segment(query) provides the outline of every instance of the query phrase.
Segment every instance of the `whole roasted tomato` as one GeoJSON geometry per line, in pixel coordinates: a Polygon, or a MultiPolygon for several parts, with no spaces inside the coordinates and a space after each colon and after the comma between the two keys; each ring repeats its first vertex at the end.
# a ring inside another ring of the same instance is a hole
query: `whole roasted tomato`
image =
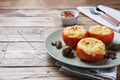
{"type": "Polygon", "coordinates": [[[114,32],[112,30],[105,26],[99,25],[95,25],[97,26],[91,26],[89,29],[89,37],[92,37],[100,40],[107,46],[112,43],[112,42],[114,38],[114,32]]]}
{"type": "Polygon", "coordinates": [[[64,34],[64,32],[62,32],[62,37],[66,45],[73,47],[75,49],[77,45],[78,42],[83,38],[87,37],[88,36],[88,32],[86,32],[86,34],[80,38],[70,37],[64,34]]]}
{"type": "Polygon", "coordinates": [[[93,34],[89,32],[89,37],[92,37],[100,40],[107,46],[112,43],[112,42],[114,38],[114,32],[113,31],[109,34],[103,35],[93,34]]]}
{"type": "Polygon", "coordinates": [[[104,59],[104,55],[102,54],[97,54],[94,56],[86,54],[83,50],[77,47],[76,49],[76,53],[79,58],[83,61],[88,62],[96,62],[100,61],[104,59]]]}

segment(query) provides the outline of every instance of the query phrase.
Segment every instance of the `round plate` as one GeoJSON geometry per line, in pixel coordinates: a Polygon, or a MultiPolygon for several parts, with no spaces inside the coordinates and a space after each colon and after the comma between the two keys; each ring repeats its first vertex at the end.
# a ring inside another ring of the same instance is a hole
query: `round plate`
{"type": "MultiPolygon", "coordinates": [[[[63,40],[62,39],[61,33],[63,30],[64,29],[61,29],[57,30],[52,33],[46,38],[45,43],[45,48],[49,55],[53,57],[55,59],[59,61],[73,66],[87,68],[107,68],[115,66],[120,64],[120,51],[116,53],[118,54],[116,56],[117,58],[113,60],[104,60],[100,62],[94,63],[87,63],[80,60],[77,56],[74,58],[68,58],[63,56],[61,50],[63,49],[58,49],[54,46],[51,45],[51,42],[56,42],[54,41],[60,40],[61,41],[63,46],[65,46],[65,44],[63,40]]],[[[115,34],[113,42],[114,43],[116,44],[117,42],[117,44],[120,43],[120,37],[117,36],[120,36],[120,33],[114,32],[115,34]]]]}

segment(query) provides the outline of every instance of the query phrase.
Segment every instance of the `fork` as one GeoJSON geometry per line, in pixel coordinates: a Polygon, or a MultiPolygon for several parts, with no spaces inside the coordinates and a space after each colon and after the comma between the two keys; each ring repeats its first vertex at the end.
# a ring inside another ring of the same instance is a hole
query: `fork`
{"type": "Polygon", "coordinates": [[[115,22],[110,18],[104,14],[102,14],[98,12],[96,12],[93,8],[89,8],[90,12],[95,15],[98,15],[110,23],[114,26],[116,26],[116,27],[120,25],[115,22]]]}

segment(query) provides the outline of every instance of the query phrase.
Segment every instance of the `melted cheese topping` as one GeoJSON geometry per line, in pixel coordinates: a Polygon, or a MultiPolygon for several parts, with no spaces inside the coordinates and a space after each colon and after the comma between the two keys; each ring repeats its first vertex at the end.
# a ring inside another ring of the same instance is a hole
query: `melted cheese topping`
{"type": "Polygon", "coordinates": [[[80,38],[84,36],[87,32],[83,27],[75,25],[75,26],[68,27],[64,28],[64,34],[68,36],[69,37],[76,38],[80,38]]]}
{"type": "Polygon", "coordinates": [[[103,35],[109,34],[113,31],[112,30],[104,26],[98,25],[96,26],[92,26],[89,30],[90,33],[94,34],[98,34],[103,35]]]}
{"type": "Polygon", "coordinates": [[[97,54],[103,54],[104,56],[105,52],[105,47],[104,43],[100,40],[93,38],[85,38],[81,39],[78,43],[78,48],[82,49],[86,54],[94,56],[97,54]]]}

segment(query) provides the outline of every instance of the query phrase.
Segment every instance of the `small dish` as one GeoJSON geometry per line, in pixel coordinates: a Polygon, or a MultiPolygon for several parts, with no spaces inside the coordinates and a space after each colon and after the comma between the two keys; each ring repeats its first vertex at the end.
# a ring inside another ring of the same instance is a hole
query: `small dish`
{"type": "Polygon", "coordinates": [[[78,17],[79,14],[77,10],[62,10],[61,12],[60,10],[59,17],[60,18],[63,25],[64,26],[68,26],[75,25],[77,23],[78,17]]]}

